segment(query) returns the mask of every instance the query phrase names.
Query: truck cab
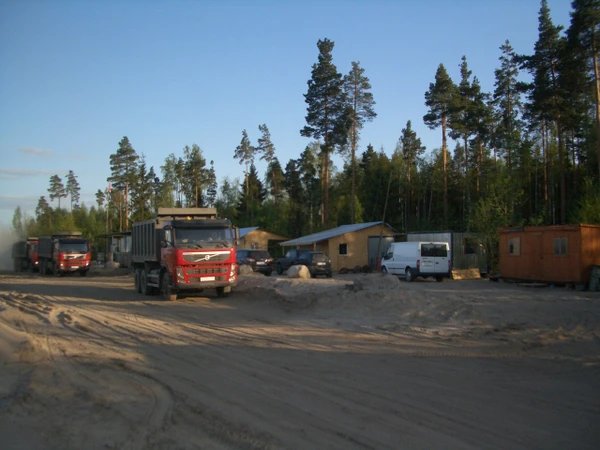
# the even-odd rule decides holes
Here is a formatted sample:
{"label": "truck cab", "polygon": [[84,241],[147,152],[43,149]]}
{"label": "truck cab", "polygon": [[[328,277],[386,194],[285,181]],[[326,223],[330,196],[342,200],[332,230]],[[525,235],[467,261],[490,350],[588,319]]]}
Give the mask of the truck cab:
{"label": "truck cab", "polygon": [[160,293],[165,300],[175,300],[178,295],[211,288],[216,289],[218,297],[226,297],[237,283],[236,244],[238,237],[237,231],[228,219],[218,219],[214,208],[159,208],[156,217],[147,221],[135,223],[132,230],[132,258],[134,269],[136,291],[146,294]]}

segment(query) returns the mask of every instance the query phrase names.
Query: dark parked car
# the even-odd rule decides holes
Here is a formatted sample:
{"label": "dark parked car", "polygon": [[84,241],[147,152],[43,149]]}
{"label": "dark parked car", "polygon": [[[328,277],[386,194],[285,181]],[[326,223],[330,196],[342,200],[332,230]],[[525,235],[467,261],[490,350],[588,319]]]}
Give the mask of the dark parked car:
{"label": "dark parked car", "polygon": [[278,260],[276,266],[278,275],[282,273],[293,265],[304,265],[308,268],[311,275],[313,277],[320,275],[331,277],[332,273],[331,262],[327,254],[323,252],[306,250],[291,250],[286,253],[286,255]]}
{"label": "dark parked car", "polygon": [[267,250],[253,249],[237,249],[236,256],[236,261],[238,265],[248,265],[252,267],[253,271],[262,273],[269,277],[274,269],[274,260]]}

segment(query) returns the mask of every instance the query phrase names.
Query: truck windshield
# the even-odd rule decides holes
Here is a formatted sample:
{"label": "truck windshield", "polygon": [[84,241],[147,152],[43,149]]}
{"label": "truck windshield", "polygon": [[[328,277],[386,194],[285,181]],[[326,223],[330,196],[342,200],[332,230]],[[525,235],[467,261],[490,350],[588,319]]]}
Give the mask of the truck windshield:
{"label": "truck windshield", "polygon": [[232,233],[230,229],[226,228],[208,228],[194,229],[178,228],[180,229],[174,230],[175,246],[182,248],[209,248],[228,247],[232,245]]}
{"label": "truck windshield", "polygon": [[88,252],[88,245],[87,241],[83,240],[76,240],[72,241],[66,240],[60,240],[60,251],[65,252]]}

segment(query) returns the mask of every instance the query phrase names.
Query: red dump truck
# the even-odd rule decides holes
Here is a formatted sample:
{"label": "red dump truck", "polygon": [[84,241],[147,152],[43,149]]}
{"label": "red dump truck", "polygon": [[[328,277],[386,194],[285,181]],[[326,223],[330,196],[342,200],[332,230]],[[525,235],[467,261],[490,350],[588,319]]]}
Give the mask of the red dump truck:
{"label": "red dump truck", "polygon": [[38,237],[28,237],[27,239],[14,243],[12,247],[12,256],[14,264],[14,270],[17,272],[28,270],[35,271],[38,267]]}
{"label": "red dump truck", "polygon": [[149,220],[134,223],[132,229],[132,259],[136,291],[147,295],[160,293],[164,300],[171,301],[176,300],[178,294],[200,291],[214,287],[219,297],[226,297],[237,283],[236,244],[239,237],[238,229],[232,226],[230,220],[217,218],[217,210],[213,208],[159,208],[155,217]]}
{"label": "red dump truck", "polygon": [[42,275],[49,273],[59,276],[66,273],[73,273],[78,272],[81,276],[85,276],[90,268],[91,260],[91,250],[89,241],[83,238],[81,232],[75,231],[54,232],[51,236],[40,236],[38,243],[38,248],[39,270]]}

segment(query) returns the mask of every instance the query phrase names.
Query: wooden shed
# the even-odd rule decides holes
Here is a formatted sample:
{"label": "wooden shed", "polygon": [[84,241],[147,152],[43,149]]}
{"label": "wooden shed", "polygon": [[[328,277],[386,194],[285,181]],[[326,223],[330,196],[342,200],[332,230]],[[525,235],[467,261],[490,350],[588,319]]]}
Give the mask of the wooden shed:
{"label": "wooden shed", "polygon": [[289,239],[289,237],[265,230],[259,227],[239,228],[240,238],[238,248],[253,249],[267,249],[273,258],[277,258],[284,255],[283,254],[280,243]]}
{"label": "wooden shed", "polygon": [[475,234],[467,232],[447,231],[431,231],[429,232],[406,232],[406,238],[408,242],[418,242],[422,241],[437,242],[448,242],[451,250],[451,265],[452,272],[474,270],[476,274],[488,274],[488,260],[486,251],[479,237]]}
{"label": "wooden shed", "polygon": [[346,225],[305,236],[281,243],[280,246],[321,251],[326,252],[330,257],[333,271],[338,271],[342,268],[353,269],[358,266],[362,267],[368,265],[373,269],[377,269],[378,256],[386,252],[391,242],[394,242],[394,237],[398,232],[388,224],[380,221],[366,223]]}
{"label": "wooden shed", "polygon": [[588,283],[591,275],[592,266],[600,264],[600,226],[596,225],[576,224],[578,225],[562,225],[499,229],[499,274],[504,279],[545,282],[561,284],[572,283]]}

